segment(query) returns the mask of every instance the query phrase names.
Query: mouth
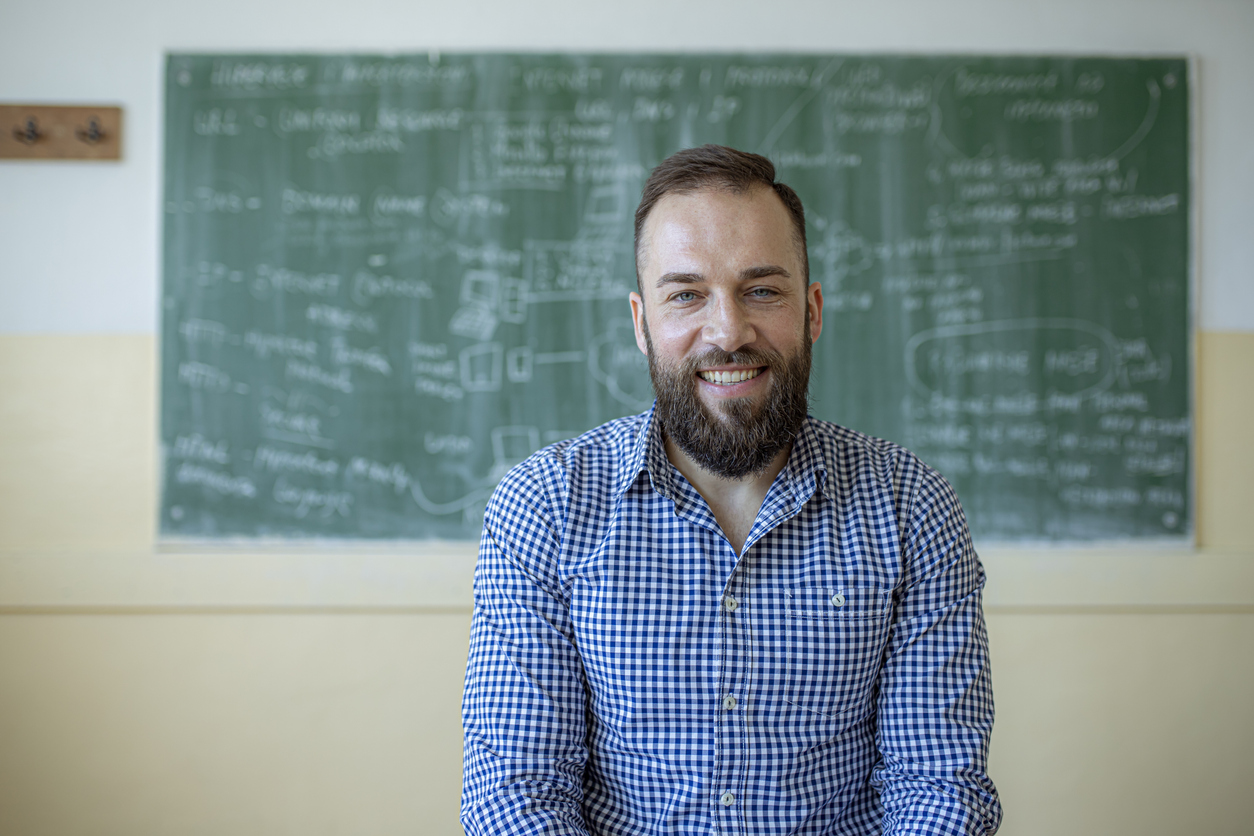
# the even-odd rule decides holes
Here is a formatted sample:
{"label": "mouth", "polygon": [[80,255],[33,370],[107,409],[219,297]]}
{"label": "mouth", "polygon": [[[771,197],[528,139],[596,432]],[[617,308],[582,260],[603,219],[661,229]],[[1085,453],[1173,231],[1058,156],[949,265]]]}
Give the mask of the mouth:
{"label": "mouth", "polygon": [[698,375],[704,380],[715,385],[728,386],[740,383],[756,377],[763,371],[764,367],[733,370],[699,370]]}

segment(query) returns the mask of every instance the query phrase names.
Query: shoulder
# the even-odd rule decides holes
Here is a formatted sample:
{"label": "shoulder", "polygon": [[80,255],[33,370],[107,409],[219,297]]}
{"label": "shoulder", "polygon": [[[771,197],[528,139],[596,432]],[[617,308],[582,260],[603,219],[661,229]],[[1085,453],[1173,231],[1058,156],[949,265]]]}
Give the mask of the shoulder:
{"label": "shoulder", "polygon": [[573,495],[589,494],[608,495],[638,459],[641,437],[648,429],[648,413],[613,420],[571,439],[562,440],[541,449],[510,470],[498,485],[491,504],[496,505],[518,501],[528,504],[539,502],[559,514],[563,514]]}
{"label": "shoulder", "polygon": [[848,478],[863,479],[884,476],[893,481],[903,478],[914,479],[927,474],[939,475],[914,454],[896,443],[847,428],[837,424],[810,417],[807,421],[807,429],[813,433],[829,472]]}
{"label": "shoulder", "polygon": [[528,461],[534,467],[555,468],[568,472],[574,469],[615,467],[626,467],[647,427],[648,413],[616,419],[601,425],[574,438],[557,442],[536,452]]}
{"label": "shoulder", "polygon": [[553,481],[562,483],[564,492],[594,490],[609,494],[626,470],[639,467],[642,436],[648,429],[648,413],[621,418],[605,423],[574,438],[557,442],[538,451],[518,467],[545,482]]}
{"label": "shoulder", "polygon": [[827,468],[830,487],[835,493],[834,499],[864,497],[870,494],[891,500],[903,518],[919,497],[927,497],[957,504],[952,489],[944,478],[912,452],[896,443],[811,417],[807,419],[807,428],[813,433]]}
{"label": "shoulder", "polygon": [[827,463],[828,475],[824,491],[837,507],[856,509],[856,516],[878,532],[893,531],[892,539],[903,563],[903,582],[909,586],[930,574],[945,571],[965,590],[981,582],[982,572],[972,547],[965,516],[953,488],[938,472],[902,446],[827,422],[809,419]]}

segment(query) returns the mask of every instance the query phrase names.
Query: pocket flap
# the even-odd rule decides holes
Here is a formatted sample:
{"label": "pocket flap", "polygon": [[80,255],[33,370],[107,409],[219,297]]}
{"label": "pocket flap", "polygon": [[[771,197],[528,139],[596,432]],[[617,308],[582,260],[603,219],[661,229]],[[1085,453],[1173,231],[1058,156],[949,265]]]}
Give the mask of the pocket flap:
{"label": "pocket flap", "polygon": [[874,588],[806,587],[785,589],[785,610],[788,617],[814,619],[867,618],[883,616],[890,607],[891,591]]}

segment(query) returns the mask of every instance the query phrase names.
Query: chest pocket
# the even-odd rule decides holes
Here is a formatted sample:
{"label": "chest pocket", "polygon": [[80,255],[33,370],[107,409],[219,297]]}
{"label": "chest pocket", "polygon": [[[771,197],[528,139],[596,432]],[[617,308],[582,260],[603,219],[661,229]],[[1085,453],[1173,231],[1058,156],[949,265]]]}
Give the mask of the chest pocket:
{"label": "chest pocket", "polygon": [[868,704],[881,664],[891,618],[891,592],[875,588],[856,588],[799,587],[784,590],[783,663],[781,689],[785,703],[807,711],[832,717],[850,712],[861,714]]}

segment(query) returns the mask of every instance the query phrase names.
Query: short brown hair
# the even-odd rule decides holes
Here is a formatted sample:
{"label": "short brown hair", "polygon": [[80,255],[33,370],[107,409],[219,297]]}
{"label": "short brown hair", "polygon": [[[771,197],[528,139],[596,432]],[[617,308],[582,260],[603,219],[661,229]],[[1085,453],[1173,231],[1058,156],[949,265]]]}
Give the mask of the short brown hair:
{"label": "short brown hair", "polygon": [[767,157],[713,144],[682,150],[668,157],[653,170],[645,184],[641,201],[635,213],[635,256],[638,290],[640,286],[640,264],[642,232],[646,219],[658,201],[667,194],[685,194],[707,188],[720,189],[740,194],[757,187],[769,188],[780,198],[792,219],[801,258],[804,282],[809,283],[809,272],[804,213],[801,201],[792,188],[776,181],[775,167]]}

